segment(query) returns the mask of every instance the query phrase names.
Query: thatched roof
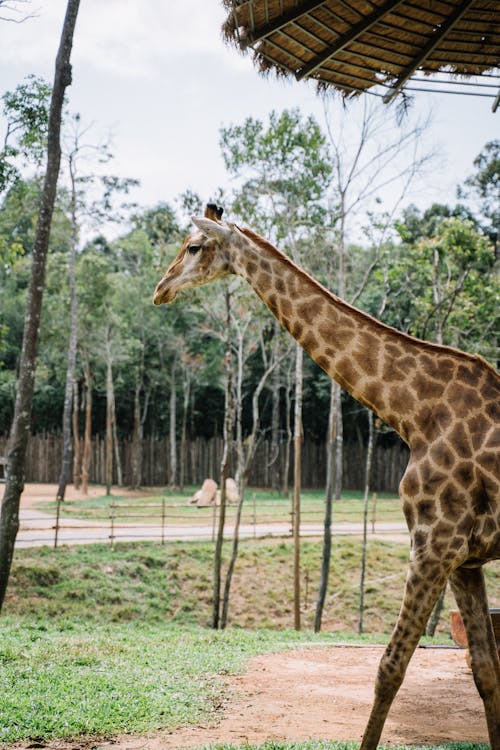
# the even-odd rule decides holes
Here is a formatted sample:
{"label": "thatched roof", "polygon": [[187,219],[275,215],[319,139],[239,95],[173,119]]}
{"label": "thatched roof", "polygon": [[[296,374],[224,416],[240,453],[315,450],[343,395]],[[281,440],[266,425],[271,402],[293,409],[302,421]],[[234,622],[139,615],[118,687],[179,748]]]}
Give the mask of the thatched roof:
{"label": "thatched roof", "polygon": [[500,0],[223,0],[228,16],[223,29],[226,38],[244,50],[252,48],[256,64],[262,73],[273,69],[280,74],[292,74],[299,80],[306,78],[314,79],[323,87],[333,87],[346,96],[365,92],[378,93],[388,102],[401,91],[424,88],[430,80],[435,88],[448,93],[465,91],[473,83],[472,94],[493,97],[493,110],[498,106],[500,89]]}

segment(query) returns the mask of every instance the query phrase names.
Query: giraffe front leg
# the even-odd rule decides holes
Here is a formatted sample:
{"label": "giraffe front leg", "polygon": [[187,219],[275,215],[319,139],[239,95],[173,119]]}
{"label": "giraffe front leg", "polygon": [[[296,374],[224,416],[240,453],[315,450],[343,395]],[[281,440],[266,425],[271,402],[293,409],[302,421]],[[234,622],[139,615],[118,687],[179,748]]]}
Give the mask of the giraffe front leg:
{"label": "giraffe front leg", "polygon": [[481,568],[466,568],[460,567],[450,576],[450,583],[465,626],[471,660],[471,665],[476,685],[484,704],[489,735],[491,750],[500,750],[500,663],[489,612],[483,572]]}
{"label": "giraffe front leg", "polygon": [[422,560],[410,563],[407,577],[402,605],[395,628],[379,665],[375,687],[375,698],[360,748],[360,750],[376,750],[388,712],[396,694],[403,681],[409,661],[425,629],[428,619],[446,581],[446,575],[437,564]]}

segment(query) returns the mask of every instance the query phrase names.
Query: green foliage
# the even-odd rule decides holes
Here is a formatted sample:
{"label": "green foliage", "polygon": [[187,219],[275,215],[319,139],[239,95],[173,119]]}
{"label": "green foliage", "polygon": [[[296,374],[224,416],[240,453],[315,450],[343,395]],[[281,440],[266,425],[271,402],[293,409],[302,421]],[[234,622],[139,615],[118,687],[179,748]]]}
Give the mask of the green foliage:
{"label": "green foliage", "polygon": [[4,137],[4,147],[0,154],[0,194],[10,186],[16,182],[20,174],[18,165],[29,163],[36,166],[40,164],[45,152],[48,122],[48,110],[51,93],[51,87],[40,78],[33,75],[27,77],[26,82],[17,86],[13,91],[6,92],[2,97],[2,113],[6,122],[6,131]]}
{"label": "green foliage", "polygon": [[[188,404],[187,432],[193,436],[211,437],[222,432],[224,406],[223,375],[224,308],[220,285],[189,293],[176,305],[154,309],[150,296],[165,267],[177,254],[182,238],[181,228],[189,216],[203,210],[199,196],[187,190],[178,200],[180,218],[172,206],[163,202],[143,211],[136,210],[128,226],[123,223],[131,208],[123,204],[135,181],[75,171],[75,185],[60,186],[51,235],[33,412],[33,429],[57,431],[61,422],[69,331],[68,251],[80,234],[90,238],[78,253],[79,350],[76,379],[82,380],[82,352],[87,351],[91,366],[94,398],[93,433],[104,432],[104,377],[107,346],[112,355],[118,431],[121,437],[131,435],[134,428],[134,401],[138,392],[145,434],[168,432],[172,371],[175,362],[179,435],[185,402]],[[385,244],[381,253],[376,245],[345,248],[346,295],[364,289],[356,304],[376,315],[385,305],[384,320],[399,328],[432,339],[441,325],[444,342],[481,353],[494,362],[499,303],[491,250],[481,232],[479,221],[467,222],[469,214],[462,206],[433,205],[421,213],[409,206],[398,226],[404,244]],[[325,196],[333,194],[332,157],[319,123],[295,110],[272,112],[266,120],[250,119],[221,129],[221,151],[235,190],[225,203],[228,219],[238,219],[279,245],[321,280],[332,285],[335,230]],[[23,328],[24,310],[40,190],[39,180],[17,178],[2,195],[0,222],[0,434],[8,432]],[[245,333],[245,346],[243,430],[246,437],[252,428],[251,397],[277,344],[276,328],[267,311],[247,286],[231,280],[234,303],[234,329],[252,321]],[[44,144],[44,102],[51,91],[40,80],[30,80],[3,99],[11,120],[10,143],[19,150],[16,163],[28,157],[36,168],[36,130],[39,144]],[[316,365],[305,358],[304,428],[311,439],[324,440],[331,382]],[[496,190],[498,143],[488,144],[476,162],[477,174],[466,188],[483,197]],[[366,428],[357,405],[346,401],[345,440],[355,439]],[[272,401],[270,382],[260,395],[261,435],[270,434]],[[289,359],[282,362],[280,433],[286,435],[285,384]],[[102,236],[102,220],[111,214],[121,226],[114,240]],[[78,144],[65,136],[65,153],[76,161]],[[95,149],[99,159],[110,160],[108,146]],[[432,293],[438,280],[441,298],[437,305]],[[78,117],[72,119],[76,140],[81,130]],[[288,336],[280,344],[280,352],[291,342]],[[77,227],[70,221],[75,208]]]}
{"label": "green foliage", "polygon": [[220,132],[220,141],[223,158],[228,172],[239,178],[241,185],[236,192],[232,207],[234,211],[244,218],[246,223],[278,243],[284,240],[289,242],[291,233],[296,234],[303,228],[318,224],[324,215],[322,204],[325,190],[331,179],[331,164],[324,134],[313,117],[304,118],[298,109],[270,113],[268,123],[248,117],[242,125],[223,127]]}
{"label": "green foliage", "polygon": [[498,245],[500,241],[500,139],[486,143],[483,149],[473,162],[477,172],[466,179],[464,188],[460,189],[460,194],[476,196],[480,199],[482,213],[489,221],[492,240]]}
{"label": "green foliage", "polygon": [[[376,271],[375,279],[386,284],[387,303],[385,309],[385,320],[399,328],[424,339],[441,341],[472,352],[476,351],[495,361],[496,354],[493,337],[499,322],[499,292],[494,267],[494,251],[487,238],[478,232],[471,221],[456,217],[440,218],[432,237],[425,236],[431,225],[426,223],[420,240],[389,250],[390,254],[383,267]],[[415,226],[410,225],[410,237],[416,234]],[[406,236],[405,227],[400,227],[401,233]]]}

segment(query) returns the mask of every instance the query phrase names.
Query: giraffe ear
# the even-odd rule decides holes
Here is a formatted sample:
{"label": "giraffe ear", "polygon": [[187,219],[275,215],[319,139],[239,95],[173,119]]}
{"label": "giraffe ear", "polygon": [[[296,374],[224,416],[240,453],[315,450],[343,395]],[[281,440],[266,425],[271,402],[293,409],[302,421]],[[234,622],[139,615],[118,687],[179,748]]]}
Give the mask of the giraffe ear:
{"label": "giraffe ear", "polygon": [[213,220],[203,217],[192,217],[192,221],[201,232],[208,238],[212,238],[221,241],[228,239],[231,232],[229,227]]}

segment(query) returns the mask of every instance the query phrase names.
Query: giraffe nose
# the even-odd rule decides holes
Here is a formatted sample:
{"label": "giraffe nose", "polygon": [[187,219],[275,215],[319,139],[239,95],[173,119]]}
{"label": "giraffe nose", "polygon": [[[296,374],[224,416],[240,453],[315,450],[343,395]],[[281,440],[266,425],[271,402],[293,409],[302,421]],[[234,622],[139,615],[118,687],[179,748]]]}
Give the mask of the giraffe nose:
{"label": "giraffe nose", "polygon": [[176,294],[169,285],[168,279],[163,278],[158,284],[155,290],[153,297],[153,304],[157,306],[163,304],[167,304],[173,301],[176,295]]}

